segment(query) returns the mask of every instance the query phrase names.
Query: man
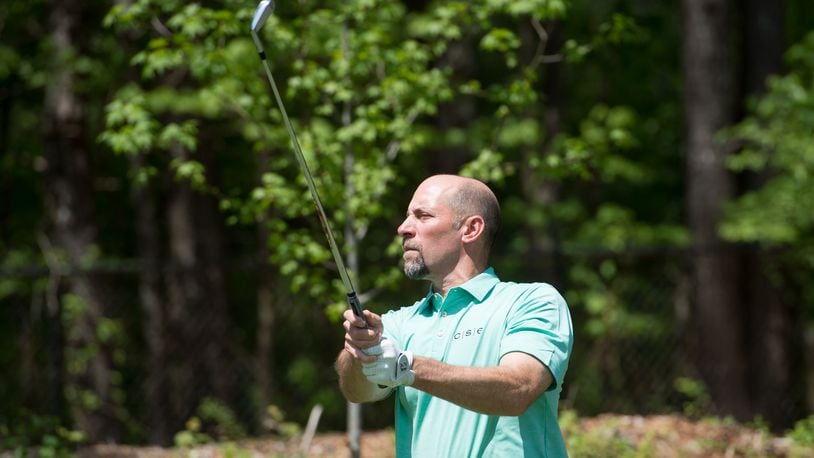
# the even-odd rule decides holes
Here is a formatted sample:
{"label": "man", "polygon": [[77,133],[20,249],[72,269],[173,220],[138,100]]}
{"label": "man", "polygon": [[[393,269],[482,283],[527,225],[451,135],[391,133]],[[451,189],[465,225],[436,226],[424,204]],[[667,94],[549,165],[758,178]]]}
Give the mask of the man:
{"label": "man", "polygon": [[544,283],[520,284],[500,281],[487,263],[501,217],[497,198],[485,184],[473,179],[450,175],[436,175],[425,180],[415,191],[403,223],[397,229],[403,240],[404,271],[409,278],[427,280],[431,283],[429,294],[412,305],[380,316],[365,310],[367,324],[348,310],[344,315],[345,345],[336,362],[341,391],[350,402],[372,402],[396,393],[396,449],[398,457],[460,457],[483,456],[506,457],[557,457],[568,456],[557,421],[558,401],[573,342],[571,318],[566,303],[554,288]]}

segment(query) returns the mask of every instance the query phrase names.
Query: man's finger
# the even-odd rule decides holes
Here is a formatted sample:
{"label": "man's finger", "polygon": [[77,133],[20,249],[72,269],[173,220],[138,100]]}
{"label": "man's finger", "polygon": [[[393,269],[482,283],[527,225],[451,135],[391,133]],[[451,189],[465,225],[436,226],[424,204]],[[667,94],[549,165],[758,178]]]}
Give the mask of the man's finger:
{"label": "man's finger", "polygon": [[360,349],[352,345],[346,341],[345,344],[344,349],[354,357],[363,363],[371,363],[377,361],[377,356],[371,356],[366,354]]}
{"label": "man's finger", "polygon": [[378,329],[382,328],[382,323],[381,316],[372,312],[368,310],[364,310],[365,317],[368,325],[372,328]]}
{"label": "man's finger", "polygon": [[355,315],[352,310],[348,309],[343,314],[343,318],[345,319],[345,323],[347,323],[351,326],[358,328],[363,328],[367,327],[367,323],[361,318]]}
{"label": "man's finger", "polygon": [[353,327],[349,325],[346,329],[345,339],[350,341],[355,345],[361,347],[371,346],[377,344],[379,341],[381,336],[379,331],[375,329]]}

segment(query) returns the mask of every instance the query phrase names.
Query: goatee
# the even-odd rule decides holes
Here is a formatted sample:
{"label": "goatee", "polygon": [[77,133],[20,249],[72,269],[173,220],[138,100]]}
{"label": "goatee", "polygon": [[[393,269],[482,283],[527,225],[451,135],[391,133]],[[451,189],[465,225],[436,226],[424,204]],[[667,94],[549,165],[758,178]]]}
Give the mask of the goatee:
{"label": "goatee", "polygon": [[405,260],[404,268],[404,272],[407,277],[412,280],[420,280],[426,277],[429,272],[423,257],[419,251],[415,258],[411,260]]}

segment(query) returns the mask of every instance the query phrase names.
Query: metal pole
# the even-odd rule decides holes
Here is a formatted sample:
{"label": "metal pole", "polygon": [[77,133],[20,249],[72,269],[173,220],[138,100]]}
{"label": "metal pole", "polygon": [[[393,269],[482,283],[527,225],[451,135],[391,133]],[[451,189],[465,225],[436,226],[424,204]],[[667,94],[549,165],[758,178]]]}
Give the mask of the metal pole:
{"label": "metal pole", "polygon": [[[348,265],[351,275],[358,276],[358,245],[353,227],[353,220],[348,205],[355,193],[351,177],[355,160],[353,146],[349,141],[345,146],[344,170],[345,182],[345,202],[347,218],[344,230],[345,238],[348,249]],[[361,456],[361,439],[362,421],[361,414],[362,408],[360,404],[347,402],[347,410],[348,440],[351,458],[357,458]],[[343,21],[341,37],[343,59],[349,60],[348,35],[348,26],[347,21]],[[352,123],[352,107],[350,101],[346,101],[343,105],[341,122],[344,127]]]}

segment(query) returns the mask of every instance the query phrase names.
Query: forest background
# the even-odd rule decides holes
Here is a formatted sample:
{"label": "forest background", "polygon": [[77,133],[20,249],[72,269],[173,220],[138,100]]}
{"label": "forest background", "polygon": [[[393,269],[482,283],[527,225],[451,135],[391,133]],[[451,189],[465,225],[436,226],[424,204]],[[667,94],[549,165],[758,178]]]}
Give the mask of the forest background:
{"label": "forest background", "polygon": [[[580,414],[677,412],[726,416],[783,431],[814,411],[814,12],[806,0],[687,0],[677,1],[613,0],[331,1],[280,1],[261,38],[364,306],[378,312],[412,303],[427,285],[403,279],[396,230],[416,183],[432,173],[459,173],[485,180],[499,195],[505,216],[492,263],[503,280],[550,282],[565,294],[574,317],[576,340],[561,405]],[[0,437],[35,442],[50,434],[77,441],[169,444],[196,419],[195,431],[237,436],[282,432],[290,423],[304,424],[314,405],[324,406],[321,429],[342,430],[348,417],[331,364],[342,344],[343,289],[249,33],[254,1],[181,2],[176,0],[10,1],[0,7]],[[361,410],[365,429],[391,425],[393,405],[382,403]]]}

